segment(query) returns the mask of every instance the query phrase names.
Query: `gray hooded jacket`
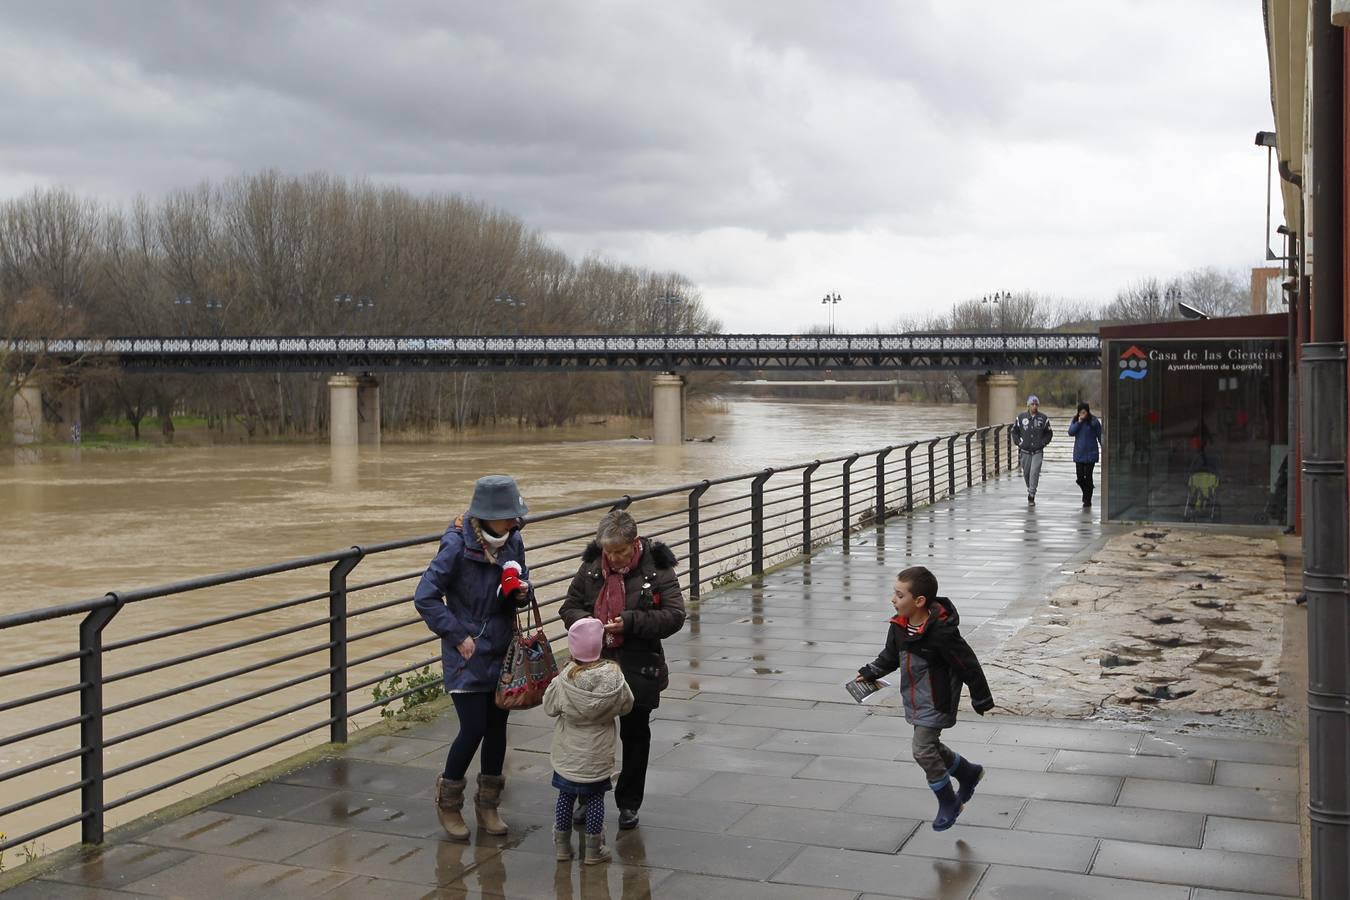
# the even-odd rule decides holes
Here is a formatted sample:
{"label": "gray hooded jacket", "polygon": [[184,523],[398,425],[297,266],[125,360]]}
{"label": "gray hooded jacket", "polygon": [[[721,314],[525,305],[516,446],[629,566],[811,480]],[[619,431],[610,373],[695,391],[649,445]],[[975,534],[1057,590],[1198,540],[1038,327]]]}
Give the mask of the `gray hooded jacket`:
{"label": "gray hooded jacket", "polygon": [[550,755],[554,772],[578,784],[588,784],[608,778],[614,770],[617,728],[614,719],[632,710],[634,697],[617,663],[606,659],[601,665],[578,671],[575,663],[570,663],[550,683],[545,693],[543,707],[546,714],[557,718]]}

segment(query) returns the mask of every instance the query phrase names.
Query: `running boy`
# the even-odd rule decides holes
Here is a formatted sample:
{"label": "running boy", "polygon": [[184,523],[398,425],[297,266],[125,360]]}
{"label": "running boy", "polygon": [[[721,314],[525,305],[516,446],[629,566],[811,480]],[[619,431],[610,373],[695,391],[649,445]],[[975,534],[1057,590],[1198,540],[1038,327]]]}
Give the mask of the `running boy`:
{"label": "running boy", "polygon": [[[988,684],[977,657],[959,632],[959,614],[949,599],[937,595],[938,585],[935,576],[924,566],[907,567],[898,574],[891,602],[897,614],[891,619],[886,645],[876,660],[860,668],[857,681],[873,681],[901,668],[901,687],[906,721],[913,726],[912,751],[938,801],[938,812],[931,826],[936,832],[950,829],[983,776],[983,766],[969,762],[940,742],[941,730],[955,725],[963,682],[969,687],[973,708],[982,715],[994,706]],[[960,791],[954,791],[950,779],[956,780]]]}

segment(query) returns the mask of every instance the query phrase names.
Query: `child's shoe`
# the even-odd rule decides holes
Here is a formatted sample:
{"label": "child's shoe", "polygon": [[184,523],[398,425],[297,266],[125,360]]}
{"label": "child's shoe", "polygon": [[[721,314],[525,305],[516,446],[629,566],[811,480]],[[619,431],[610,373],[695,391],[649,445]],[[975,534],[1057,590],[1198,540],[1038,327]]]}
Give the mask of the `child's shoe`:
{"label": "child's shoe", "polygon": [[584,865],[593,865],[609,861],[612,855],[610,849],[605,845],[603,833],[595,834],[586,833],[584,837]]}
{"label": "child's shoe", "polygon": [[573,859],[574,855],[572,843],[572,830],[561,831],[554,829],[555,858],[560,861]]}
{"label": "child's shoe", "polygon": [[965,760],[960,754],[956,754],[956,761],[947,774],[957,780],[959,789],[957,795],[962,805],[969,802],[974,795],[976,787],[982,779],[984,772],[984,767]]}
{"label": "child's shoe", "polygon": [[939,807],[937,815],[933,821],[932,826],[934,831],[945,831],[953,825],[963,808],[952,787],[950,777],[944,777],[939,783],[930,783],[929,786],[937,796]]}

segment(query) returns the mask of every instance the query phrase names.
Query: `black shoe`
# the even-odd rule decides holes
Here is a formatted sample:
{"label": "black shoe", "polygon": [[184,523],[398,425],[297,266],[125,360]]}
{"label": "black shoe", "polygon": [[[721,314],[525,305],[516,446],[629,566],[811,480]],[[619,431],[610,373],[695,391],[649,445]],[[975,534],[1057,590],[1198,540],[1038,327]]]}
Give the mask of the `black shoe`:
{"label": "black shoe", "polygon": [[623,809],[619,809],[618,828],[621,830],[629,830],[637,827],[639,823],[639,818],[637,810]]}
{"label": "black shoe", "polygon": [[1036,501],[1034,495],[1028,493],[1028,505],[1034,506]]}

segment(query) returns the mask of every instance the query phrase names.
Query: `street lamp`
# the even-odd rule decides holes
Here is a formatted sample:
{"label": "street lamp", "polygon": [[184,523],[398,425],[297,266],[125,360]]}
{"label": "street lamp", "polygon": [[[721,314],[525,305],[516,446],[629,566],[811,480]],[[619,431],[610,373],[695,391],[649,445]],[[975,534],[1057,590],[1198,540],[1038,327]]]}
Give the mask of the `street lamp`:
{"label": "street lamp", "polygon": [[827,293],[821,301],[822,305],[827,305],[829,313],[828,321],[829,334],[835,334],[834,315],[834,307],[843,300],[837,292],[832,294]]}
{"label": "street lamp", "polygon": [[677,294],[669,293],[655,298],[655,302],[663,304],[666,308],[665,317],[665,333],[668,335],[674,333],[674,321],[675,307],[684,302],[683,298]]}
{"label": "street lamp", "polygon": [[1005,313],[1006,307],[1012,298],[1010,292],[1006,291],[995,291],[992,295],[988,295],[982,298],[982,303],[987,304],[991,304],[998,309],[999,327],[1000,335],[1006,331],[1005,322],[1006,318]]}
{"label": "street lamp", "polygon": [[1265,243],[1265,257],[1268,262],[1279,259],[1270,248],[1269,242],[1271,207],[1271,179],[1273,150],[1277,147],[1277,136],[1275,132],[1265,131],[1257,131],[1254,145],[1267,147],[1267,177],[1266,181],[1267,193],[1266,202]]}

